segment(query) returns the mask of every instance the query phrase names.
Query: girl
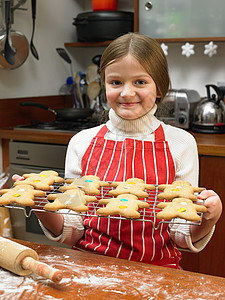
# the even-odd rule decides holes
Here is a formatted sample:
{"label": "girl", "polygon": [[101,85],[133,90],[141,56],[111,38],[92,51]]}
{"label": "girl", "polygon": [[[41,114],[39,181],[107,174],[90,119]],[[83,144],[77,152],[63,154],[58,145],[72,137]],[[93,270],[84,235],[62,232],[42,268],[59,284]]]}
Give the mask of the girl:
{"label": "girl", "polygon": [[[70,178],[75,178],[86,175],[96,175],[105,181],[124,181],[129,178],[140,178],[150,184],[170,184],[175,180],[182,180],[189,181],[193,186],[198,186],[198,156],[196,143],[192,135],[185,131],[160,122],[154,115],[157,108],[156,102],[160,103],[168,91],[170,83],[166,58],[160,46],[155,40],[137,33],[130,33],[122,36],[113,41],[102,55],[100,67],[101,79],[105,86],[107,99],[110,106],[109,119],[106,123],[99,126],[81,131],[72,138],[69,144],[66,158],[65,177]],[[220,216],[222,208],[220,199],[215,192],[206,190],[201,193],[200,198],[206,198],[205,204],[208,210],[204,215],[201,226],[178,224],[160,224],[159,229],[154,230],[151,222],[147,222],[90,217],[81,218],[80,216],[55,214],[48,213],[38,214],[44,232],[50,239],[69,244],[75,249],[81,249],[120,258],[175,268],[179,268],[179,263],[181,256],[177,246],[197,252],[203,249],[211,238],[216,223]],[[160,220],[153,218],[156,226]]]}

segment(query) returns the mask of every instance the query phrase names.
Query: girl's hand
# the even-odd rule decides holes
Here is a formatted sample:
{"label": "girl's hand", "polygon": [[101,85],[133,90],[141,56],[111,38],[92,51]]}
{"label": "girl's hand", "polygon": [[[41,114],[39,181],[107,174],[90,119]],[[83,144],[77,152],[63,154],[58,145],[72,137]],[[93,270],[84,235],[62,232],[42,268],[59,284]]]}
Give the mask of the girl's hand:
{"label": "girl's hand", "polygon": [[206,221],[210,221],[209,220],[215,224],[217,224],[216,223],[220,217],[222,212],[222,203],[220,198],[214,191],[210,190],[203,190],[198,196],[199,199],[205,199],[205,203],[204,204],[207,208],[207,213],[206,211],[203,215],[203,217]]}
{"label": "girl's hand", "polygon": [[13,182],[19,181],[20,180],[24,180],[24,177],[21,176],[17,174],[14,174],[12,177]]}

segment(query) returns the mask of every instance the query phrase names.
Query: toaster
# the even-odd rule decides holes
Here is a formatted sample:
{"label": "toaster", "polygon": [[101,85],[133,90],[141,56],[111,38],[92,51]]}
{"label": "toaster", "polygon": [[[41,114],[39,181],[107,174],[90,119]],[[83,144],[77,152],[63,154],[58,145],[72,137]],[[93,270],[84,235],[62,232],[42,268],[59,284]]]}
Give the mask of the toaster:
{"label": "toaster", "polygon": [[168,124],[185,129],[190,129],[191,127],[194,109],[201,99],[200,95],[197,91],[188,89],[172,89],[165,97],[162,103],[158,104],[157,110],[155,116],[160,120],[167,124]]}

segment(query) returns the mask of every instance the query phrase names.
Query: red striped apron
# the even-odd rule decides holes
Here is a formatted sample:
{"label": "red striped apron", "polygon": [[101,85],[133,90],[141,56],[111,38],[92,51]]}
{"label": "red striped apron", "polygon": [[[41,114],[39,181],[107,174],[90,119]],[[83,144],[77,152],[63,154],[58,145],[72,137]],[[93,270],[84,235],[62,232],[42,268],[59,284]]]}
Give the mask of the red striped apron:
{"label": "red striped apron", "polygon": [[[155,142],[136,140],[128,138],[123,141],[113,141],[104,138],[108,130],[105,124],[93,139],[82,159],[82,175],[94,175],[99,176],[101,180],[108,181],[123,181],[134,177],[143,179],[146,183],[153,184],[157,184],[172,183],[175,177],[175,168],[173,159],[161,125],[156,130],[154,134]],[[171,239],[168,228],[168,224],[160,224],[158,229],[154,230],[151,222],[146,222],[131,220],[121,220],[109,218],[86,217],[84,220],[85,232],[84,237],[73,247],[85,250],[120,258],[175,268],[179,268],[180,253]],[[155,229],[160,220],[153,216],[153,220],[155,224]]]}

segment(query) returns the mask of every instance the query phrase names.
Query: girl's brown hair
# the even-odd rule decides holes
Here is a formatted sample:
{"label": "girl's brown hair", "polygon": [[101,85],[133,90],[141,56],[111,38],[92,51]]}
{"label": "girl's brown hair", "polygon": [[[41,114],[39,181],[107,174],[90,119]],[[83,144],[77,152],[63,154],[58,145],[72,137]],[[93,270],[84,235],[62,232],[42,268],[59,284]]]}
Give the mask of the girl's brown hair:
{"label": "girl's brown hair", "polygon": [[104,84],[105,78],[105,68],[110,64],[124,57],[129,54],[135,57],[142,66],[146,71],[153,79],[157,87],[158,92],[161,98],[159,102],[161,102],[170,88],[170,79],[169,77],[167,60],[161,47],[157,41],[146,36],[138,33],[129,33],[119,37],[111,42],[104,52],[101,58],[100,67],[101,80]]}

